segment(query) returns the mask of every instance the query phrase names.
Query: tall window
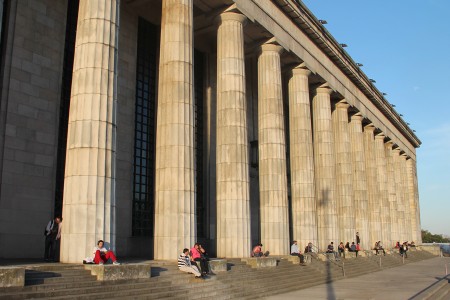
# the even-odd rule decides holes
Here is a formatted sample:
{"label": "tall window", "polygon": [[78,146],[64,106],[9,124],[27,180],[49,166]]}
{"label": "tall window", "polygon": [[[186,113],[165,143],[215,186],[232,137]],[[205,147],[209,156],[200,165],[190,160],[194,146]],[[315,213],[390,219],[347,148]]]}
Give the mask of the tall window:
{"label": "tall window", "polygon": [[155,157],[156,114],[156,96],[155,92],[156,86],[157,51],[159,43],[158,38],[158,28],[140,17],[138,28],[137,57],[135,116],[134,164],[133,183],[133,196],[132,235],[149,237],[153,236],[154,193]]}
{"label": "tall window", "polygon": [[79,4],[79,0],[70,0],[68,1],[65,43],[62,84],[61,95],[59,119],[58,145],[57,154],[56,180],[55,191],[55,198],[54,215],[62,215],[65,169],[67,140],[68,122],[72,81],[73,66],[78,13]]}
{"label": "tall window", "polygon": [[195,100],[195,144],[196,178],[196,191],[197,199],[196,203],[197,231],[197,236],[200,238],[206,238],[207,234],[207,205],[205,197],[204,184],[203,159],[204,159],[204,102],[204,80],[203,76],[204,70],[204,55],[195,49],[194,54],[194,78]]}

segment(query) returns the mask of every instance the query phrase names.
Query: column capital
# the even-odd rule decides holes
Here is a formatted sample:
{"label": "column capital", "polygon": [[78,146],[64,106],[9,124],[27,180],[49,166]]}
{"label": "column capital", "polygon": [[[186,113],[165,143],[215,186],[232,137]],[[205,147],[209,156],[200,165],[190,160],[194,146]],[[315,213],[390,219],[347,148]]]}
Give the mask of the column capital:
{"label": "column capital", "polygon": [[396,147],[392,149],[393,153],[399,155],[400,155],[400,148],[398,147]]}
{"label": "column capital", "polygon": [[356,113],[351,116],[351,121],[357,121],[362,122],[363,117],[364,118],[360,112]]}
{"label": "column capital", "polygon": [[309,76],[312,72],[306,67],[304,63],[301,64],[297,66],[292,69],[292,74],[297,75],[304,75]]}
{"label": "column capital", "polygon": [[244,26],[246,25],[247,21],[247,17],[240,13],[227,11],[222,13],[215,18],[215,22],[219,25],[225,21],[236,21],[240,23]]}
{"label": "column capital", "polygon": [[346,110],[351,106],[345,101],[347,100],[342,100],[340,101],[335,104],[336,109],[339,109]]}
{"label": "column capital", "polygon": [[392,150],[392,148],[394,144],[392,141],[387,141],[385,144],[385,148]]}
{"label": "column capital", "polygon": [[324,85],[321,85],[317,88],[316,89],[317,94],[327,94],[332,95],[330,94],[334,91],[326,84],[322,84]]}
{"label": "column capital", "polygon": [[260,51],[263,52],[276,52],[280,54],[284,51],[284,48],[278,44],[274,38],[273,38],[268,41],[264,43],[260,46]]}
{"label": "column capital", "polygon": [[373,133],[376,129],[376,128],[372,123],[370,124],[369,124],[365,126],[364,127],[364,131],[367,132],[371,132]]}
{"label": "column capital", "polygon": [[379,139],[384,141],[384,140],[386,136],[382,133],[380,133],[376,135],[375,138],[375,139]]}

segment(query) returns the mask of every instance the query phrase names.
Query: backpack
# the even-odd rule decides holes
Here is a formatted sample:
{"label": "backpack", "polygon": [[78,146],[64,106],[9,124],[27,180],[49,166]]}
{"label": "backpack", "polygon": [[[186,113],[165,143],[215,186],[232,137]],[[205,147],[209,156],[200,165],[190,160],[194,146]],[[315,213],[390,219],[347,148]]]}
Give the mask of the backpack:
{"label": "backpack", "polygon": [[[44,229],[44,236],[47,236],[49,232],[47,230],[47,225]],[[54,225],[54,220],[51,221],[50,232],[53,227]]]}

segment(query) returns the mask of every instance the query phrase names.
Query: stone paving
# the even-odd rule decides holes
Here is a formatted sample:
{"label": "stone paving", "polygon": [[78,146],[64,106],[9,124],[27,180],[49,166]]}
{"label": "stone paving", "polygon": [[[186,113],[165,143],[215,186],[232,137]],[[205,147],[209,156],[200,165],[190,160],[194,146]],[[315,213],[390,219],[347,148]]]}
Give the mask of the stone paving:
{"label": "stone paving", "polygon": [[[294,299],[326,299],[328,300],[337,299],[421,299],[437,284],[439,280],[445,277],[445,267],[446,263],[450,273],[450,258],[442,257],[435,258],[377,272],[354,278],[345,279],[327,284],[324,284],[301,290],[275,296],[267,297],[266,299],[274,300],[281,299],[285,300]],[[450,299],[448,294],[446,299]]]}

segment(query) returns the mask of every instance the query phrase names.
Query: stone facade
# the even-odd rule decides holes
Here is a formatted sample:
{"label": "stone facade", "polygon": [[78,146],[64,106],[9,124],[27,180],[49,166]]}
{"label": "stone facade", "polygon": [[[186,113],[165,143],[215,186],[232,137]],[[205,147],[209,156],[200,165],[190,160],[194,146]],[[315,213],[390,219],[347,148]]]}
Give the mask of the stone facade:
{"label": "stone facade", "polygon": [[[261,242],[273,254],[288,254],[290,240],[297,240],[302,249],[309,241],[323,250],[331,242],[353,242],[358,231],[364,250],[380,239],[387,247],[398,241],[420,241],[420,216],[415,149],[421,144],[413,132],[328,33],[323,33],[322,26],[303,4],[284,0],[261,1],[253,0],[64,0],[0,1],[5,12],[2,40],[0,135],[0,244],[0,258],[42,256],[44,243],[41,231],[62,205],[63,227],[60,258],[64,262],[79,262],[88,255],[98,239],[103,239],[121,256],[135,256],[174,260],[182,249],[200,240],[217,257],[249,257],[253,243]],[[69,117],[64,119],[63,92],[71,90]],[[69,21],[71,5],[78,5],[78,21],[72,25]],[[64,38],[70,30],[77,33],[74,47]],[[65,63],[71,51],[75,54],[73,68]],[[60,134],[68,124],[67,141]],[[62,201],[56,196],[63,187],[65,192]],[[71,75],[71,84],[65,85],[67,74]],[[17,254],[17,247],[30,249]]]}

